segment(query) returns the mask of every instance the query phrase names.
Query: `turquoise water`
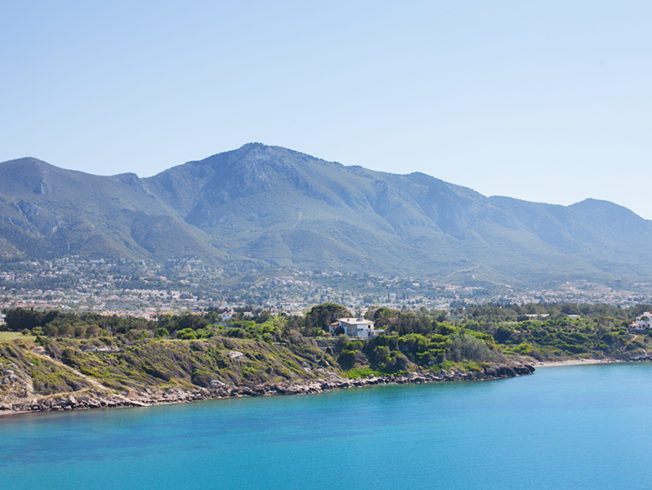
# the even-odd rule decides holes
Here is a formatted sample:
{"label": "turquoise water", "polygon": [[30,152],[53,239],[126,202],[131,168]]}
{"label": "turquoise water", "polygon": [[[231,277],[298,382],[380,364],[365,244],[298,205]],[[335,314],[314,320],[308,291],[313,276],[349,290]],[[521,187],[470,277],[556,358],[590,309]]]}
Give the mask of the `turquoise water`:
{"label": "turquoise water", "polygon": [[489,382],[434,385],[388,386],[331,392],[322,395],[211,401],[183,405],[0,418],[0,489],[57,488],[539,488],[652,488],[652,364],[580,366],[540,369],[532,376]]}

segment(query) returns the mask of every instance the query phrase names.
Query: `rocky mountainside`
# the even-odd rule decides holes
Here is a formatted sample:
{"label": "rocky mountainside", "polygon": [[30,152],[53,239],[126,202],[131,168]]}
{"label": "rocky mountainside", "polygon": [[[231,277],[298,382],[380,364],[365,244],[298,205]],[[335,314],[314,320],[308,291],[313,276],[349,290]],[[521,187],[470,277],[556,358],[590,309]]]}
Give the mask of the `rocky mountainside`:
{"label": "rocky mountainside", "polygon": [[61,169],[29,157],[0,164],[0,253],[5,257],[44,257],[71,254],[153,260],[195,255],[212,264],[264,264],[308,270],[361,271],[380,274],[427,275],[455,281],[469,279],[496,282],[535,282],[583,278],[640,280],[652,278],[652,223],[613,203],[589,199],[570,206],[535,203],[503,197],[489,197],[420,173],[397,175],[329,162],[284,148],[254,144],[174,167],[144,180],[133,174],[102,177]]}
{"label": "rocky mountainside", "polygon": [[0,164],[0,254],[5,257],[17,256],[39,258],[77,254],[82,256],[139,259],[146,258],[163,259],[167,257],[198,254],[204,257],[222,258],[223,254],[210,244],[210,237],[197,228],[185,222],[175,211],[144,187],[143,181],[134,174],[124,174],[107,177],[62,169],[33,158],[24,158]]}

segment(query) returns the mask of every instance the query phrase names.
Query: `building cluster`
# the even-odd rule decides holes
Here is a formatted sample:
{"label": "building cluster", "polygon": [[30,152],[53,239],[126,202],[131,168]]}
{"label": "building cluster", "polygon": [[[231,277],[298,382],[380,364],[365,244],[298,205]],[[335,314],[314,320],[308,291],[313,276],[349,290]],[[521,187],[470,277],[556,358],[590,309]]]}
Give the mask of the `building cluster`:
{"label": "building cluster", "polygon": [[256,271],[256,284],[240,282],[228,271],[205,266],[197,259],[188,258],[169,261],[164,265],[122,260],[91,260],[73,256],[57,259],[13,263],[0,269],[0,308],[19,307],[89,311],[123,315],[139,315],[152,318],[163,313],[198,312],[217,308],[229,310],[250,306],[264,308],[273,313],[302,314],[311,306],[326,302],[338,303],[353,311],[362,311],[371,306],[381,306],[402,310],[447,310],[469,305],[495,302],[518,304],[543,303],[606,303],[625,307],[643,303],[652,303],[652,284],[643,283],[620,289],[586,281],[567,282],[547,289],[517,289],[510,286],[472,286],[447,283],[437,278],[386,277],[355,273],[300,271]]}

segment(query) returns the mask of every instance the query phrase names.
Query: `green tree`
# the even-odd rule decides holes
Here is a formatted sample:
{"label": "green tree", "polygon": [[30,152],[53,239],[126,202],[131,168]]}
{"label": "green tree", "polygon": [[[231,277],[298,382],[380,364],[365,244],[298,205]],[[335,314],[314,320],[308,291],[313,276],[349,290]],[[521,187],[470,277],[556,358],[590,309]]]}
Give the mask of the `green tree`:
{"label": "green tree", "polygon": [[312,307],[306,315],[306,335],[313,335],[319,329],[328,331],[330,324],[340,318],[351,317],[351,312],[343,306],[335,303],[325,303]]}

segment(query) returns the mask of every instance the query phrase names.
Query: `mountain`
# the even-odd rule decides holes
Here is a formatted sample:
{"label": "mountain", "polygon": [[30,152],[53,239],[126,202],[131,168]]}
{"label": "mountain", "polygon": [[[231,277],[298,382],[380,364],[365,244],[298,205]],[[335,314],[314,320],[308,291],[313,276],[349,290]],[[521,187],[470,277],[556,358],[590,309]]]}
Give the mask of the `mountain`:
{"label": "mountain", "polygon": [[61,169],[34,158],[25,158],[0,164],[0,254],[5,257],[18,256],[41,258],[75,254],[95,258],[162,259],[175,255],[194,254],[218,258],[225,255],[210,244],[210,237],[197,228],[185,222],[175,211],[144,187],[143,181],[134,174],[124,174],[108,177]]}
{"label": "mountain", "polygon": [[212,264],[266,265],[311,270],[331,270],[438,277],[452,281],[466,280],[528,283],[582,278],[648,280],[652,277],[652,223],[613,203],[589,199],[570,206],[535,203],[503,197],[487,197],[465,187],[454,185],[421,173],[402,175],[378,172],[358,166],[345,166],[284,148],[253,143],[234,150],[174,167],[152,177],[141,179],[132,174],[103,177],[61,169],[29,157],[0,164],[0,252],[5,256],[41,257],[74,254],[160,261],[178,256],[197,256]]}

